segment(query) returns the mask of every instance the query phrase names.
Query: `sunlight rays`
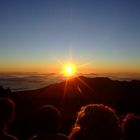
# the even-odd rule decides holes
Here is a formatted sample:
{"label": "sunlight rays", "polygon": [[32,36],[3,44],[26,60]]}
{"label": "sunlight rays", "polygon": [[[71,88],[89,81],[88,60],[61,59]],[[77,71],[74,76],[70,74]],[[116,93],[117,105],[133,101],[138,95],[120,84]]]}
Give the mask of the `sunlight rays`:
{"label": "sunlight rays", "polygon": [[78,65],[78,68],[84,67],[89,65],[92,64],[92,61],[88,62],[87,62],[80,65]]}
{"label": "sunlight rays", "polygon": [[92,88],[84,81],[79,77],[76,77],[81,83],[93,92],[94,92],[93,89],[94,88]]}
{"label": "sunlight rays", "polygon": [[[66,102],[65,101],[66,97],[68,92],[69,92],[69,86],[71,86],[71,84],[75,84],[78,83],[74,81],[78,80],[79,83],[80,81],[80,83],[76,85],[76,90],[78,91],[75,91],[79,94],[85,94],[84,90],[83,92],[82,89],[79,84],[81,83],[84,86],[89,90],[94,93],[94,90],[83,80],[79,77],[82,72],[81,71],[82,69],[87,68],[91,65],[92,61],[84,62],[86,63],[78,64],[74,63],[73,57],[72,56],[70,52],[68,56],[69,58],[70,59],[66,59],[62,61],[59,59],[55,57],[55,56],[54,54],[55,59],[59,65],[60,65],[61,69],[59,72],[59,73],[62,77],[63,79],[64,77],[64,82],[65,80],[64,85],[63,93],[62,102]],[[62,104],[63,107],[63,103]]]}

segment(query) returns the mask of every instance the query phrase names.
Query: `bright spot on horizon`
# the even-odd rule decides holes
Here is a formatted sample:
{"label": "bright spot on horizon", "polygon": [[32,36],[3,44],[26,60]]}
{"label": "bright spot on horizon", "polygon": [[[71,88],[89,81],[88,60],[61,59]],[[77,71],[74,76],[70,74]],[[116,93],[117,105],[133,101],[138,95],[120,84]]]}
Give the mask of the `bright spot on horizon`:
{"label": "bright spot on horizon", "polygon": [[66,64],[65,66],[64,64],[63,71],[64,76],[69,77],[70,77],[74,76],[76,72],[76,68],[74,64]]}

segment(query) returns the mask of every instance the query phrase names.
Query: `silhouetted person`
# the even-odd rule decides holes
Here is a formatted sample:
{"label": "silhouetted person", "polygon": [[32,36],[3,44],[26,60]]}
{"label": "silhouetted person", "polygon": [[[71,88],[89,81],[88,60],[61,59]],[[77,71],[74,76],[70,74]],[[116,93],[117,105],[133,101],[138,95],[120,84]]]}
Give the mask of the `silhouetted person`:
{"label": "silhouetted person", "polygon": [[8,134],[7,131],[7,125],[13,121],[15,114],[15,105],[11,99],[4,98],[0,98],[0,140],[17,140],[17,138],[13,136]]}
{"label": "silhouetted person", "polygon": [[42,107],[38,112],[36,116],[35,123],[36,135],[35,135],[29,140],[66,140],[68,139],[67,136],[63,135],[59,133],[58,132],[60,125],[60,112],[54,107],[50,105],[46,105]]}
{"label": "silhouetted person", "polygon": [[8,89],[4,89],[1,85],[0,87],[0,98],[3,98],[10,97],[11,93],[11,91],[8,87]]}
{"label": "silhouetted person", "polygon": [[120,129],[118,118],[114,110],[111,108],[107,106],[100,104],[90,104],[81,108],[81,109],[78,113],[77,119],[74,127],[69,137],[69,140],[120,140],[121,138],[121,127]]}
{"label": "silhouetted person", "polygon": [[123,128],[124,140],[140,140],[140,116],[136,116],[133,114],[127,114],[123,121]]}

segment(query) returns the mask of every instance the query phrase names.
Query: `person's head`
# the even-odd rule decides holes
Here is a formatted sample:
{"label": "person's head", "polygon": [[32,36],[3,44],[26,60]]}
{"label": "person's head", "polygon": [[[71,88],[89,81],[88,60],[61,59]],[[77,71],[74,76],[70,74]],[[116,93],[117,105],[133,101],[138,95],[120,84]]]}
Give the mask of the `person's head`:
{"label": "person's head", "polygon": [[[74,132],[75,130],[78,132],[75,133],[77,133],[76,135],[74,134],[77,138],[74,139],[76,140],[90,140],[92,139],[97,140],[101,140],[105,139],[110,140],[120,140],[121,134],[121,130],[119,124],[118,118],[114,110],[111,108],[107,106],[100,104],[90,104],[81,108],[81,109],[78,113],[77,119],[75,124]],[[78,131],[77,131],[75,128],[77,128],[80,130]]]}
{"label": "person's head", "polygon": [[15,105],[13,101],[11,99],[7,98],[0,98],[0,129],[4,129],[9,122],[10,122],[14,119],[15,113]]}
{"label": "person's head", "polygon": [[42,107],[38,110],[35,121],[37,122],[35,122],[36,126],[34,127],[36,127],[36,131],[40,133],[53,133],[57,132],[58,129],[60,125],[60,112],[54,107],[50,105],[46,105]]}
{"label": "person's head", "polygon": [[122,126],[123,130],[124,138],[126,140],[133,140],[140,139],[140,116],[134,116],[136,115],[129,113],[131,114],[127,114],[124,119],[123,122]]}

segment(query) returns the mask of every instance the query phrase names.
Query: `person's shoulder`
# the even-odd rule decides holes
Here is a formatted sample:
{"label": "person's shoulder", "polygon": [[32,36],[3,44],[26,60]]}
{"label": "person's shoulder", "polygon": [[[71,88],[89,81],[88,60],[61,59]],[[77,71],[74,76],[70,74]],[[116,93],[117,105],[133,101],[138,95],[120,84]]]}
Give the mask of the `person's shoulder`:
{"label": "person's shoulder", "polygon": [[64,135],[65,134],[58,133],[57,136],[58,136],[58,140],[68,140],[68,136]]}
{"label": "person's shoulder", "polygon": [[31,140],[37,140],[37,135],[35,135],[30,138],[28,139]]}
{"label": "person's shoulder", "polygon": [[80,127],[74,127],[72,130],[72,131],[69,136],[69,139],[72,140],[77,138],[78,136],[79,138],[80,132]]}
{"label": "person's shoulder", "polygon": [[14,136],[8,134],[8,135],[5,136],[5,140],[17,140],[19,139]]}

